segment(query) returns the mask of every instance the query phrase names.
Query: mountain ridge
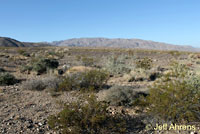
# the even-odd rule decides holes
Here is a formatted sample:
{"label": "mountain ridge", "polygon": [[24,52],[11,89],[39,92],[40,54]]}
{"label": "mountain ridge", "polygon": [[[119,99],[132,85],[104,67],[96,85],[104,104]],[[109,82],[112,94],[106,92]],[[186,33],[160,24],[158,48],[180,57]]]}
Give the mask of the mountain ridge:
{"label": "mountain ridge", "polygon": [[64,40],[49,42],[37,42],[39,43],[31,42],[21,42],[17,40],[7,37],[0,37],[0,47],[35,47],[54,46],[61,46],[80,47],[99,47],[118,48],[134,48],[141,49],[160,50],[168,50],[183,51],[200,52],[200,48],[196,48],[191,46],[176,45],[160,42],[153,41],[149,40],[145,40],[132,38],[133,39],[117,38],[105,38],[101,37],[97,38],[75,38]]}
{"label": "mountain ridge", "polygon": [[133,39],[115,38],[105,38],[99,37],[101,38],[75,38],[64,40],[51,42],[52,45],[57,46],[69,46],[88,47],[105,47],[124,48],[136,48],[143,49],[162,50],[169,50],[186,51],[193,51],[195,52],[200,51],[200,48],[196,48],[188,45],[176,45],[160,42],[153,41],[149,40],[136,39],[132,38]]}

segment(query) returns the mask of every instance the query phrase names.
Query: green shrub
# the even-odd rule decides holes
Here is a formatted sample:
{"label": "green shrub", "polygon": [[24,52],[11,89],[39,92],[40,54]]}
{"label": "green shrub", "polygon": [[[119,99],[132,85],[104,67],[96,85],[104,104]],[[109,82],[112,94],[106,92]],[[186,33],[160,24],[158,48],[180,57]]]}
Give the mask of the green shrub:
{"label": "green shrub", "polygon": [[175,122],[180,122],[184,121],[188,122],[195,121],[200,121],[199,111],[200,109],[200,104],[199,99],[200,95],[199,93],[197,94],[193,92],[190,85],[189,85],[184,81],[175,80],[169,82],[156,84],[153,88],[150,89],[149,103],[151,103],[151,112],[167,120],[171,120]]}
{"label": "green shrub", "polygon": [[37,63],[33,65],[33,70],[37,72],[37,74],[39,74],[46,73],[47,69],[47,68],[44,63]]}
{"label": "green shrub", "polygon": [[59,88],[61,91],[78,90],[85,90],[92,89],[97,90],[101,88],[107,81],[109,77],[109,75],[106,71],[102,70],[89,70],[91,71],[76,73],[72,74],[67,76],[64,80],[60,85]]}
{"label": "green shrub", "polygon": [[57,60],[53,59],[42,59],[38,62],[40,63],[44,63],[47,68],[55,69],[56,68],[59,66],[59,62]]}
{"label": "green shrub", "polygon": [[80,86],[77,80],[78,80],[78,74],[74,74],[72,75],[68,75],[65,79],[64,77],[63,83],[62,81],[59,85],[59,89],[58,87],[59,91],[65,91],[76,90],[80,89]]}
{"label": "green shrub", "polygon": [[169,121],[172,121],[176,123],[182,123],[196,121],[200,121],[200,112],[199,114],[200,106],[200,99],[199,101],[200,95],[199,88],[197,88],[199,84],[200,85],[199,81],[192,81],[188,82],[189,79],[193,80],[197,78],[190,78],[195,76],[190,76],[187,69],[182,65],[175,63],[171,69],[171,73],[164,75],[162,79],[158,81],[157,81],[150,87],[149,96],[146,98],[142,100],[142,101],[146,102],[149,106],[150,111],[149,111],[152,115],[157,116],[162,119]]}
{"label": "green shrub", "polygon": [[54,69],[58,67],[59,66],[59,62],[57,60],[53,59],[42,59],[44,58],[40,59],[37,61],[33,63],[33,70],[37,72],[39,74],[45,73],[47,70],[48,69]]}
{"label": "green shrub", "polygon": [[99,102],[96,100],[94,95],[92,95],[85,101],[88,103],[85,103],[77,102],[66,105],[62,111],[56,115],[53,115],[48,118],[48,123],[50,127],[51,128],[63,134],[112,134],[110,133],[121,134],[126,133],[126,123],[124,119],[119,117],[120,116],[111,116],[107,111],[108,106],[104,104]]}
{"label": "green shrub", "polygon": [[0,85],[12,85],[16,83],[17,83],[17,82],[16,78],[12,75],[6,72],[4,73],[0,73]]}
{"label": "green shrub", "polygon": [[22,65],[20,68],[20,72],[23,73],[27,71],[29,72],[32,71],[33,67],[29,65]]}
{"label": "green shrub", "polygon": [[87,72],[81,74],[80,79],[81,80],[80,83],[81,88],[87,88],[91,87],[95,89],[98,89],[102,87],[107,81],[109,77],[109,74],[104,70],[91,70]]}
{"label": "green shrub", "polygon": [[151,59],[147,57],[144,58],[136,61],[136,66],[137,68],[141,68],[147,70],[151,69],[153,64],[151,63],[153,63],[152,59]]}

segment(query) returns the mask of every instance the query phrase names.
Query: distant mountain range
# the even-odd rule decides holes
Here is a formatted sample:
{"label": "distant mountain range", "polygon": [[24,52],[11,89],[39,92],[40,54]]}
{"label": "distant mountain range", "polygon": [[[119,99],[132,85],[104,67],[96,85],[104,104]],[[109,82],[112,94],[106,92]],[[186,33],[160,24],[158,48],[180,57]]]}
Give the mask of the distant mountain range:
{"label": "distant mountain range", "polygon": [[49,44],[47,43],[37,43],[25,42],[21,42],[11,38],[4,37],[0,37],[0,47],[38,47],[45,46],[49,46]]}
{"label": "distant mountain range", "polygon": [[135,39],[127,39],[117,38],[113,39],[105,38],[77,38],[59,41],[50,42],[50,43],[43,42],[39,43],[21,42],[14,39],[9,38],[5,37],[0,37],[0,46],[7,47],[31,47],[50,46],[62,46],[81,47],[105,47],[124,48],[133,48],[142,49],[161,50],[168,50],[187,51],[200,52],[200,48],[195,48],[191,46],[175,45],[164,43],[151,41],[147,40]]}
{"label": "distant mountain range", "polygon": [[187,51],[200,51],[200,48],[195,48],[191,46],[175,45],[164,43],[151,41],[138,39],[127,39],[117,38],[113,39],[105,38],[73,38],[75,39],[71,39],[60,41],[56,41],[51,43],[52,45],[59,46],[70,46],[89,47],[106,47],[125,48],[134,48],[143,49],[162,50],[168,50]]}

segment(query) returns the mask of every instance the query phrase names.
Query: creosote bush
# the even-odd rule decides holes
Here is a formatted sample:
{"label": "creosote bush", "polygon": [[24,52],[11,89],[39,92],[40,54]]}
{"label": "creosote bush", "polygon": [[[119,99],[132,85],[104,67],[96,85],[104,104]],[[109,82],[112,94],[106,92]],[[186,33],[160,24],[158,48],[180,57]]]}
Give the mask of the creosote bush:
{"label": "creosote bush", "polygon": [[191,86],[186,83],[186,81],[174,80],[175,81],[166,82],[161,84],[159,83],[154,85],[154,87],[150,89],[149,103],[151,103],[151,112],[167,120],[171,120],[175,122],[180,122],[185,121],[183,122],[200,121],[200,116],[198,115],[200,108],[200,104],[199,100],[200,94],[198,93],[199,94],[193,93],[194,89],[191,89]]}
{"label": "creosote bush", "polygon": [[12,85],[16,83],[17,83],[17,81],[15,77],[16,76],[14,76],[11,74],[6,72],[2,72],[1,74],[0,72],[0,85]]}
{"label": "creosote bush", "polygon": [[67,76],[66,77],[63,81],[59,86],[59,90],[62,91],[79,90],[84,90],[88,91],[90,89],[97,90],[101,88],[107,81],[109,77],[109,74],[104,70],[90,70],[90,71],[74,73]]}
{"label": "creosote bush", "polygon": [[55,69],[59,66],[59,62],[55,59],[41,58],[36,57],[38,58],[33,58],[31,62],[32,63],[30,63],[27,65],[23,65],[20,67],[20,71],[21,73],[28,72],[30,73],[31,71],[35,71],[38,73],[36,74],[41,74],[46,73],[48,69]]}
{"label": "creosote bush", "polygon": [[196,76],[190,76],[189,74],[189,70],[183,65],[182,65],[175,63],[171,69],[171,72],[165,75],[161,79],[157,81],[150,87],[149,96],[145,98],[141,99],[143,103],[140,104],[147,104],[150,110],[149,112],[153,115],[165,120],[169,121],[173,121],[175,123],[185,123],[195,121],[200,121],[200,102],[199,97],[200,99],[200,94],[198,86],[200,83],[198,80],[193,81],[191,80],[197,79]]}
{"label": "creosote bush", "polygon": [[39,74],[45,73],[47,70],[48,69],[54,69],[58,67],[59,66],[59,62],[57,60],[53,59],[42,59],[44,58],[40,59],[37,61],[33,63],[33,70],[37,72]]}
{"label": "creosote bush", "polygon": [[116,115],[117,116],[111,116],[107,111],[108,106],[107,105],[97,101],[95,95],[91,95],[86,99],[86,103],[76,102],[70,104],[66,104],[63,110],[56,115],[53,115],[48,118],[48,123],[50,127],[51,128],[62,133],[63,134],[113,134],[111,133],[120,134],[125,134],[127,125],[125,120],[121,117]]}

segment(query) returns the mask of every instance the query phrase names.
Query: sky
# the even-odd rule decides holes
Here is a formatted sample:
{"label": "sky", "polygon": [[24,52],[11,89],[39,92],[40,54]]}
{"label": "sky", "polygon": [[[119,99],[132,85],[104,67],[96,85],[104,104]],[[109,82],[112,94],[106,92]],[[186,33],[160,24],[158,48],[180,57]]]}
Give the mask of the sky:
{"label": "sky", "polygon": [[22,41],[35,42],[48,41],[48,42],[68,39],[72,38],[91,37],[122,38],[136,38],[180,45],[191,45],[195,47],[200,47],[200,0],[0,0],[0,36],[5,37],[10,37]]}

